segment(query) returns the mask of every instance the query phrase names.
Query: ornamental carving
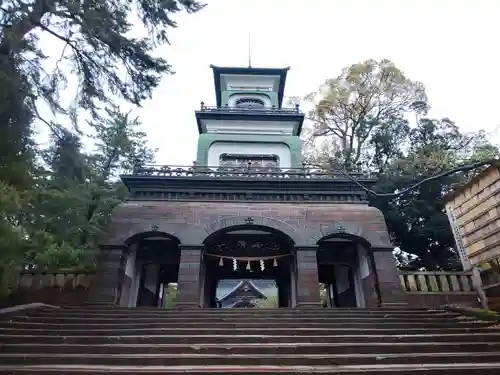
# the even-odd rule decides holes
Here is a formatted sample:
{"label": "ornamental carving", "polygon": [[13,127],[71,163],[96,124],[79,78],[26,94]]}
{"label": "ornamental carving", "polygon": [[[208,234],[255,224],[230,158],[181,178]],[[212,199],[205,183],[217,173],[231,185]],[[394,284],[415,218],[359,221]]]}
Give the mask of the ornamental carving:
{"label": "ornamental carving", "polygon": [[[270,159],[261,158],[261,162],[257,162],[257,165],[248,164],[249,158],[245,157],[245,165],[232,165],[216,167],[204,166],[175,167],[163,166],[136,165],[132,176],[184,177],[226,177],[249,178],[256,178],[297,179],[334,179],[349,180],[342,171],[327,170],[316,168],[310,168],[306,166],[302,168],[296,168],[282,169],[270,165],[279,161],[274,162]],[[353,172],[349,174],[354,178],[370,178],[370,176]]]}
{"label": "ornamental carving", "polygon": [[279,255],[288,252],[288,248],[282,246],[279,242],[272,239],[262,238],[263,237],[273,237],[271,236],[254,236],[258,238],[252,238],[252,235],[241,236],[227,236],[220,241],[209,246],[208,252],[212,254],[218,254],[226,256],[230,256],[234,255],[235,257],[248,256],[268,256]]}

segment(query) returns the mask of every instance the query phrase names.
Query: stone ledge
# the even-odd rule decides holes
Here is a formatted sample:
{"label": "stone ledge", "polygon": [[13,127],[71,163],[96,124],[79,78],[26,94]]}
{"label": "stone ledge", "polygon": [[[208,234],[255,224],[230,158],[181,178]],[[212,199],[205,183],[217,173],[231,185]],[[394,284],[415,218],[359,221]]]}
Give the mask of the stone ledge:
{"label": "stone ledge", "polygon": [[465,316],[470,317],[476,318],[480,320],[495,322],[500,322],[500,314],[490,310],[475,308],[467,307],[469,306],[456,305],[443,305],[442,308],[448,311],[458,313]]}
{"label": "stone ledge", "polygon": [[32,303],[28,304],[18,305],[6,308],[0,309],[0,320],[3,319],[8,318],[13,315],[16,315],[25,314],[29,311],[42,308],[51,308],[58,309],[59,307],[58,306],[50,305],[42,303]]}

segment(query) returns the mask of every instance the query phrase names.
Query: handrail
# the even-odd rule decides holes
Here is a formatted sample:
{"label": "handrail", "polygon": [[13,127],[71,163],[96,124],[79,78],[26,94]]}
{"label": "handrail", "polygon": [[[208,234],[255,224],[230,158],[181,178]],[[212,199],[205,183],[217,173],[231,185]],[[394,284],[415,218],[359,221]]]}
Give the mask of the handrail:
{"label": "handrail", "polygon": [[400,280],[404,290],[410,293],[475,293],[477,288],[474,284],[474,276],[472,272],[447,272],[437,271],[437,272],[421,271],[411,272],[403,271],[399,273]]}
{"label": "handrail", "polygon": [[202,101],[199,112],[231,113],[247,113],[251,112],[253,114],[282,114],[303,115],[304,113],[300,110],[298,106],[291,108],[282,108],[274,106],[272,107],[245,107],[221,106],[220,107],[214,106],[205,106]]}
{"label": "handrail", "polygon": [[[347,179],[344,172],[339,171],[322,169],[305,166],[301,168],[285,168],[252,166],[249,162],[247,166],[224,167],[216,166],[199,166],[195,165],[189,166],[147,165],[135,165],[132,176],[159,176],[182,177],[228,177],[251,178],[301,179]],[[357,178],[373,178],[369,175],[358,172],[349,172],[350,176]]]}

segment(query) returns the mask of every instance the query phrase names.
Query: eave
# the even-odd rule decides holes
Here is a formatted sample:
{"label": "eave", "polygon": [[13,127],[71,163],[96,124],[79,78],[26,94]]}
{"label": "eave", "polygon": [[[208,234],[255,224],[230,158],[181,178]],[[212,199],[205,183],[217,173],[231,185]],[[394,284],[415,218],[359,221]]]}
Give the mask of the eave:
{"label": "eave", "polygon": [[245,280],[241,280],[232,290],[229,291],[223,296],[218,300],[221,301],[221,302],[229,298],[241,288],[244,284],[248,284],[254,291],[258,296],[258,298],[265,299],[267,299],[267,297],[257,286],[256,287],[252,281]]}
{"label": "eave", "polygon": [[[129,191],[131,200],[177,200],[200,201],[280,201],[309,203],[307,202],[340,203],[367,203],[366,192],[350,180],[339,176],[335,178],[311,178],[303,177],[291,178],[228,176],[178,176],[174,175],[162,176],[143,176],[128,175],[120,177]],[[375,183],[375,179],[365,178],[357,178],[358,182],[369,188]]]}
{"label": "eave", "polygon": [[233,110],[229,111],[225,111],[221,109],[220,111],[214,111],[214,112],[199,110],[201,111],[195,111],[195,115],[198,128],[199,134],[203,134],[205,132],[202,124],[202,120],[213,120],[254,121],[260,121],[264,122],[269,121],[283,121],[298,122],[294,135],[299,136],[301,133],[305,116],[302,112],[294,113],[286,112],[281,114],[279,110],[275,111],[266,111],[260,112],[256,110],[251,113],[247,111],[238,112]]}
{"label": "eave", "polygon": [[496,168],[500,168],[500,159],[498,160],[492,160],[490,165],[484,170],[479,173],[467,182],[465,183],[456,185],[453,190],[445,195],[443,199],[445,203],[448,203],[464,192],[475,184],[476,184],[491,173],[492,170]]}
{"label": "eave", "polygon": [[213,70],[215,90],[217,106],[220,107],[222,102],[221,93],[221,75],[265,75],[278,76],[280,77],[280,81],[277,94],[278,94],[278,104],[281,108],[283,100],[285,84],[288,71],[291,67],[281,68],[264,68],[242,67],[220,67],[213,65],[209,65]]}

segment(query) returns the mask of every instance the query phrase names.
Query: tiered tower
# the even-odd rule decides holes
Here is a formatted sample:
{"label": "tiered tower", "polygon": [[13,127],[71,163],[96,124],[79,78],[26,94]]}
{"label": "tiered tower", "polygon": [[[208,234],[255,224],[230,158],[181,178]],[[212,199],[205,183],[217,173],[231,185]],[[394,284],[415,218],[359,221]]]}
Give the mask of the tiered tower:
{"label": "tiered tower", "polygon": [[[123,181],[129,189],[131,200],[159,200],[285,202],[289,201],[300,202],[366,203],[366,192],[343,173],[308,168],[303,162],[300,136],[305,117],[297,105],[288,108],[283,106],[285,83],[289,68],[219,67],[211,65],[214,79],[216,106],[208,106],[203,102],[195,114],[199,135],[196,159],[192,166],[179,167],[167,166],[138,166],[132,175],[122,176]],[[366,186],[371,186],[375,180],[357,174],[351,174]]]}
{"label": "tiered tower", "polygon": [[214,78],[216,101],[216,107],[207,107],[202,101],[200,110],[195,112],[200,135],[198,143],[196,164],[213,167],[250,167],[264,169],[277,169],[288,170],[302,168],[302,158],[299,138],[305,115],[299,111],[298,105],[293,108],[283,108],[284,89],[288,68],[279,69],[219,67],[212,66]]}
{"label": "tiered tower", "polygon": [[[170,276],[151,279],[178,283],[178,306],[183,307],[214,307],[214,284],[227,272],[233,274],[234,269],[226,270],[227,258],[243,262],[247,267],[237,270],[243,275],[253,260],[281,259],[262,271],[262,277],[273,277],[278,284],[280,307],[319,307],[319,282],[332,286],[332,306],[369,306],[401,302],[401,285],[392,254],[393,250],[382,213],[368,204],[366,192],[362,185],[371,187],[375,180],[360,174],[310,168],[303,164],[300,136],[305,116],[296,105],[289,109],[283,106],[285,82],[289,68],[212,67],[215,86],[216,106],[212,107],[203,104],[195,113],[199,136],[196,160],[191,166],[157,166],[137,165],[132,174],[121,176],[130,193],[128,200],[114,210],[108,235],[103,242],[91,299],[93,302],[122,303],[135,300],[137,282],[143,265],[152,264],[164,270]],[[150,285],[146,285],[152,297],[159,291]],[[154,247],[154,256],[149,253]]]}

